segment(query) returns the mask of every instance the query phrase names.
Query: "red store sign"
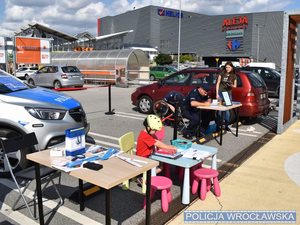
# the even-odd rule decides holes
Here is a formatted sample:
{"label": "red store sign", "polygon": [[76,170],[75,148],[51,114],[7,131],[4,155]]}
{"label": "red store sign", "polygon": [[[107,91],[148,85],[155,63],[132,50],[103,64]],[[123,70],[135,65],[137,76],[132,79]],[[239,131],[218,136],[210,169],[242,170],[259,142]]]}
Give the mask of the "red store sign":
{"label": "red store sign", "polygon": [[222,31],[233,30],[240,29],[244,29],[248,27],[248,20],[247,16],[238,16],[236,17],[230,18],[226,18],[223,20]]}

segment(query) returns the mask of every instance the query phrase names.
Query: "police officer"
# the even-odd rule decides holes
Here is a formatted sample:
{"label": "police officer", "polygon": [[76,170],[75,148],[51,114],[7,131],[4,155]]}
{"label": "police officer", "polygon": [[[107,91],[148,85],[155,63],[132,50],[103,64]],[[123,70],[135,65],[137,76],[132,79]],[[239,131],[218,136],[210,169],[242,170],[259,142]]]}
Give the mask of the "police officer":
{"label": "police officer", "polygon": [[201,119],[200,116],[200,112],[198,106],[209,106],[211,102],[211,100],[208,95],[209,87],[208,85],[204,84],[201,85],[191,91],[186,98],[184,102],[185,104],[184,103],[185,108],[183,116],[188,119],[189,119],[189,124],[186,130],[183,134],[184,137],[188,139],[192,139],[192,137],[196,135],[197,130],[200,124],[200,132],[202,129],[202,131],[206,129],[207,128],[212,117],[212,112],[209,110],[201,110]]}

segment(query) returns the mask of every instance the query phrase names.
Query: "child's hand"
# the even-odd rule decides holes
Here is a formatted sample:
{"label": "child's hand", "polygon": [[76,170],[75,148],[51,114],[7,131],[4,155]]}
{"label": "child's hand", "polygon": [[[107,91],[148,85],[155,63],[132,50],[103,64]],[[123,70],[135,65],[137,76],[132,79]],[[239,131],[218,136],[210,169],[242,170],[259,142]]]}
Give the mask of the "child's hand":
{"label": "child's hand", "polygon": [[168,151],[172,154],[175,154],[177,151],[176,147],[173,148],[175,149],[171,149]]}

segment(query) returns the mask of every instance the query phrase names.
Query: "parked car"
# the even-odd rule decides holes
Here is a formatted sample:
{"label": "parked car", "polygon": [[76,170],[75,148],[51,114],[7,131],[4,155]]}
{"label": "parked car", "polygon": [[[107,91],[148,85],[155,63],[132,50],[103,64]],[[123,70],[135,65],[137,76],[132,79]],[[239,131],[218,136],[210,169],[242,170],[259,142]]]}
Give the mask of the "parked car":
{"label": "parked car", "polygon": [[[65,139],[65,130],[69,128],[86,127],[86,133],[88,130],[88,125],[86,119],[86,115],[80,103],[76,100],[67,95],[47,89],[39,87],[33,87],[25,83],[11,75],[1,70],[0,71],[0,138],[4,139],[28,133],[35,132],[39,143],[37,149],[41,150],[64,141]],[[14,170],[18,170],[27,166],[26,154],[30,152],[32,149],[21,149],[21,150],[10,155],[9,159],[12,165]],[[4,162],[4,160],[1,146],[0,147],[0,176],[5,176],[9,174],[8,167]]]}
{"label": "parked car", "polygon": [[155,67],[150,67],[150,75],[149,77],[151,81],[161,79],[175,72],[177,72],[177,71],[174,67],[168,66],[153,66]]}
{"label": "parked car", "polygon": [[278,97],[279,97],[280,89],[280,73],[275,70],[271,68],[263,67],[247,67],[249,66],[245,67],[244,66],[243,70],[251,71],[256,73],[260,75],[266,84],[268,89],[269,96]]}
{"label": "parked car", "polygon": [[34,85],[48,87],[54,87],[55,89],[65,87],[75,86],[76,87],[82,87],[84,83],[84,76],[76,66],[56,65],[51,65],[49,66],[45,66],[40,69],[35,73],[29,76],[28,81],[29,84]]}
{"label": "parked car", "polygon": [[23,67],[19,68],[17,71],[16,69],[16,72],[15,76],[21,79],[25,79],[27,80],[29,76],[37,71],[39,69],[36,67]]}
{"label": "parked car", "polygon": [[[131,95],[132,104],[136,106],[139,112],[144,113],[151,113],[153,110],[153,103],[164,98],[163,97],[171,91],[176,91],[181,93],[186,96],[193,89],[204,82],[210,86],[210,90],[209,94],[213,99],[216,95],[215,86],[217,77],[220,72],[219,68],[189,68],[175,73],[159,81],[149,85],[137,88]],[[264,82],[260,76],[249,71],[237,71],[237,88],[232,89],[233,101],[239,101],[243,105],[240,110],[240,116],[254,118],[261,115],[268,115],[270,102],[268,98],[267,88]]]}

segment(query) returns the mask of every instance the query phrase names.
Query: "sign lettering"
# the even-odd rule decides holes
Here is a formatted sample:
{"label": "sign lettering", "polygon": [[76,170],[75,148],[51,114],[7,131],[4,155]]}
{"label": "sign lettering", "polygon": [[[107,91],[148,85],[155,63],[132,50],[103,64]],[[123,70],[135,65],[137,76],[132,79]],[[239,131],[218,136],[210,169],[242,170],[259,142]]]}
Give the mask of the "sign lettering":
{"label": "sign lettering", "polygon": [[157,14],[160,16],[164,16],[171,17],[179,18],[179,17],[183,18],[183,14],[181,11],[181,15],[179,11],[165,10],[167,9],[162,8],[158,8]]}
{"label": "sign lettering", "polygon": [[248,26],[248,20],[247,16],[240,16],[236,17],[230,18],[225,18],[223,21],[222,27],[222,31],[230,30],[243,29],[247,28]]}

